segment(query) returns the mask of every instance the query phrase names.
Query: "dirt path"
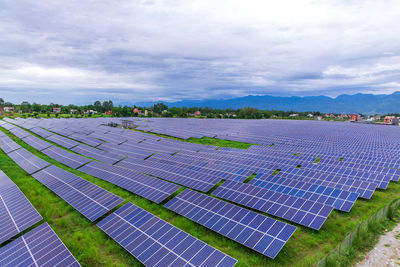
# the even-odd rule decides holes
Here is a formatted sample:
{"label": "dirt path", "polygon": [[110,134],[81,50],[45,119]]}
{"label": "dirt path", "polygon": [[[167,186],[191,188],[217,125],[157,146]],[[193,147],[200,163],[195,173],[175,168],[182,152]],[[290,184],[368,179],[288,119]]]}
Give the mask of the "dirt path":
{"label": "dirt path", "polygon": [[378,244],[367,254],[364,260],[356,265],[358,267],[384,266],[400,266],[400,224],[398,224],[393,230],[380,237]]}

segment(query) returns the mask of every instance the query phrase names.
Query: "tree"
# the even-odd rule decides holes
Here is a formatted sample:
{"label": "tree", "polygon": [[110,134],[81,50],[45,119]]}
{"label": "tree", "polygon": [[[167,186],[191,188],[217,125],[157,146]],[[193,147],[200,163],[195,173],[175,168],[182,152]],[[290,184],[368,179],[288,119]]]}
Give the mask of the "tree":
{"label": "tree", "polygon": [[153,108],[152,108],[155,113],[160,114],[165,110],[168,110],[168,106],[163,103],[159,102],[161,103],[154,104]]}
{"label": "tree", "polygon": [[94,109],[98,112],[102,112],[103,108],[101,102],[97,100],[97,101],[94,102]]}
{"label": "tree", "polygon": [[110,99],[109,101],[104,101],[103,103],[103,107],[105,111],[112,110],[114,106],[113,107],[113,103]]}
{"label": "tree", "polygon": [[30,110],[31,105],[30,104],[28,101],[23,101],[20,106],[20,110],[21,109],[23,113],[28,113]]}
{"label": "tree", "polygon": [[5,103],[3,98],[0,98],[0,106],[4,106],[4,102]]}

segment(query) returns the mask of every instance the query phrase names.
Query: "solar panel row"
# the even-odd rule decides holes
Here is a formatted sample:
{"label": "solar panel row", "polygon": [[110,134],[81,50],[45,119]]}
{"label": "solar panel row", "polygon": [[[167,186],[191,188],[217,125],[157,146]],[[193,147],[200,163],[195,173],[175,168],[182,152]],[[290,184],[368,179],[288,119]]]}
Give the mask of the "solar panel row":
{"label": "solar panel row", "polygon": [[41,267],[66,266],[74,267],[76,266],[81,266],[47,223],[45,223],[18,238],[0,249],[0,266],[9,267],[13,267],[20,266],[18,267],[32,266]]}
{"label": "solar panel row", "polygon": [[89,182],[71,173],[52,165],[33,175],[33,177],[43,184],[63,199],[87,218],[91,221],[94,221],[124,201],[123,199]]}
{"label": "solar panel row", "polygon": [[29,135],[21,140],[25,141],[24,142],[38,150],[41,151],[51,146],[52,146],[51,143],[41,140],[43,139],[37,138],[38,137],[31,135]]}
{"label": "solar panel row", "polygon": [[68,151],[55,146],[52,146],[42,151],[45,154],[51,158],[65,165],[75,169],[89,162],[91,160],[89,159],[84,157],[70,152]]}
{"label": "solar panel row", "polygon": [[66,148],[70,149],[80,144],[77,142],[62,136],[55,134],[54,134],[50,136],[46,138],[46,139],[51,141],[57,144]]}
{"label": "solar panel row", "polygon": [[7,136],[5,135],[2,136],[0,136],[0,147],[5,153],[9,153],[22,147]]}
{"label": "solar panel row", "polygon": [[128,203],[97,224],[101,229],[146,266],[230,266],[234,266],[237,261],[229,256],[195,238],[188,234],[131,203]]}
{"label": "solar panel row", "polygon": [[180,186],[143,174],[132,171],[124,168],[113,166],[98,162],[92,162],[78,169],[79,170],[96,177],[109,182],[152,201],[156,203],[160,203],[179,189]]}
{"label": "solar panel row", "polygon": [[276,256],[297,228],[287,224],[225,202],[188,189],[187,189],[167,203],[165,207],[202,225],[237,242],[257,251],[271,258],[275,258]]}
{"label": "solar panel row", "polygon": [[252,185],[240,183],[232,181],[227,181],[216,189],[212,194],[218,197],[261,211],[314,229],[319,230],[333,209],[333,207],[312,201],[261,188]]}
{"label": "solar panel row", "polygon": [[90,147],[86,145],[80,144],[79,146],[72,148],[72,151],[83,155],[89,157],[93,158],[99,161],[111,164],[113,164],[123,159],[125,156],[113,153],[108,152],[94,148]]}
{"label": "solar panel row", "polygon": [[31,174],[46,167],[51,164],[34,155],[30,152],[23,148],[19,149],[7,154],[9,157],[14,160],[14,162],[27,172],[29,174]]}
{"label": "solar panel row", "polygon": [[12,237],[37,223],[43,219],[40,215],[16,185],[8,178],[4,172],[0,171],[0,240],[0,244],[8,240]]}
{"label": "solar panel row", "polygon": [[126,161],[130,158],[127,158],[115,165],[118,166],[123,167],[128,169],[140,171],[145,173],[159,177],[166,180],[186,186],[204,192],[208,191],[218,183],[222,179],[214,177],[206,177],[200,174],[194,175],[189,175],[186,173],[177,173],[167,169],[174,168],[169,166],[161,166],[164,164],[156,164],[153,166],[146,163],[146,161]]}

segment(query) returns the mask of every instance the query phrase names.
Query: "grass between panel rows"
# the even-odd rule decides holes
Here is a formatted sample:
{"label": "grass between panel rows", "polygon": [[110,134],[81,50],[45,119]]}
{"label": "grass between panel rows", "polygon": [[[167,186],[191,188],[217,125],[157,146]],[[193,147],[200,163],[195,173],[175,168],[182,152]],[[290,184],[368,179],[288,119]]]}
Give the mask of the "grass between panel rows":
{"label": "grass between panel rows", "polygon": [[[377,190],[371,200],[358,200],[350,213],[333,211],[320,231],[316,231],[300,226],[286,245],[273,261],[262,255],[168,210],[161,205],[156,204],[111,184],[81,172],[65,166],[39,152],[14,136],[9,131],[2,130],[15,141],[34,154],[53,164],[77,175],[135,204],[222,251],[230,255],[238,260],[238,266],[311,266],[340,243],[346,235],[360,223],[381,208],[400,196],[400,184],[391,182],[387,190]],[[93,224],[56,195],[25,172],[6,155],[0,151],[0,167],[20,188],[45,219],[52,227],[78,260],[85,266],[140,266],[141,264]]]}

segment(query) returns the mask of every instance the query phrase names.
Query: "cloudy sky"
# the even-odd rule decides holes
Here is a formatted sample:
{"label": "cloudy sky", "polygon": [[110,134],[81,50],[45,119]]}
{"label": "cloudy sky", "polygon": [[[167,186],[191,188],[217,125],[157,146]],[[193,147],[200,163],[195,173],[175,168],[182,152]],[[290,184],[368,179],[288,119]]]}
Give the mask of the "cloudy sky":
{"label": "cloudy sky", "polygon": [[283,0],[278,1],[260,0],[161,0],[157,1],[133,0],[66,1],[42,0],[38,1],[2,0],[0,4],[0,98],[17,103],[25,100],[42,103],[90,103],[97,99],[104,100],[110,99],[116,102],[175,101],[184,99],[229,98],[252,94],[289,96],[322,95],[335,96],[345,93],[391,93],[400,89],[400,1],[338,0],[327,1]]}

